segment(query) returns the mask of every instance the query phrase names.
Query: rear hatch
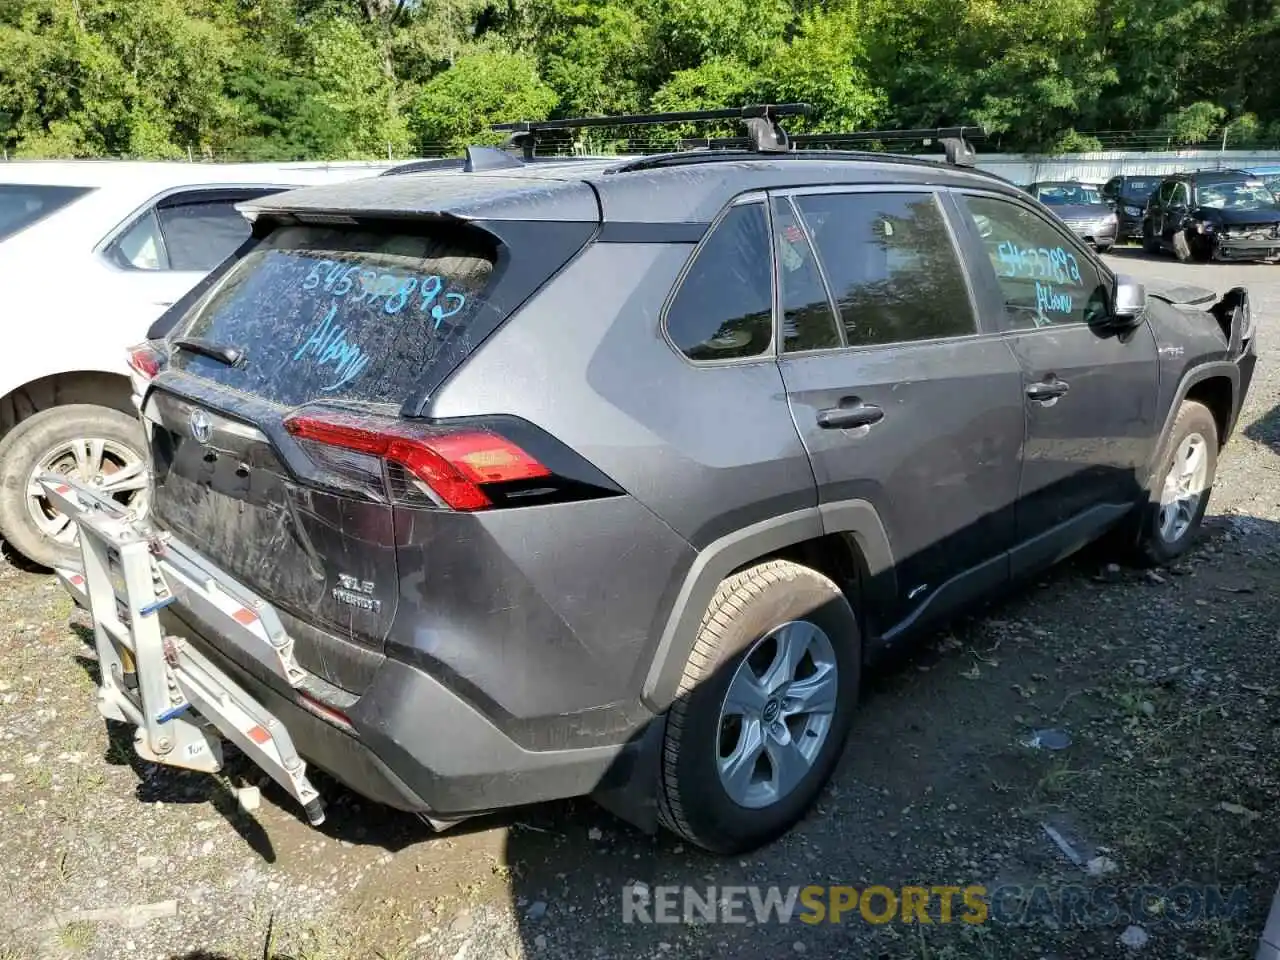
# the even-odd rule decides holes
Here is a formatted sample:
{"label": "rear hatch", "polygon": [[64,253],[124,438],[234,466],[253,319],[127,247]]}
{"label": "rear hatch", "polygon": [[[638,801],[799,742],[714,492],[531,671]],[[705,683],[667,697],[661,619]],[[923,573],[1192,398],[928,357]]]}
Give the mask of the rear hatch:
{"label": "rear hatch", "polygon": [[[296,640],[299,663],[339,686],[357,692],[368,680],[368,662],[335,647],[334,641],[378,652],[396,613],[398,586],[394,505],[399,502],[440,510],[473,509],[488,502],[482,486],[489,481],[518,479],[532,467],[519,448],[488,429],[444,430],[402,415],[417,408],[425,386],[441,381],[502,319],[519,296],[510,283],[530,285],[530,271],[513,270],[512,239],[528,225],[511,224],[509,237],[474,224],[438,219],[356,224],[335,216],[340,222],[278,225],[223,275],[165,340],[152,345],[156,371],[144,403],[153,463],[152,517],[280,610]],[[563,265],[572,251],[563,243],[541,280]],[[578,247],[590,233],[587,227],[576,234]]]}

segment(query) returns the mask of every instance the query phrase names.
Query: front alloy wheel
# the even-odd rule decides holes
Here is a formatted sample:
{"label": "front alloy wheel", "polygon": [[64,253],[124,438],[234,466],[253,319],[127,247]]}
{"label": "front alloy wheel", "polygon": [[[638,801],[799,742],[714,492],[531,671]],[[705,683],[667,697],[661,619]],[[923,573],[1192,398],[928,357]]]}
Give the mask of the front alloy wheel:
{"label": "front alloy wheel", "polygon": [[1206,496],[1209,465],[1208,442],[1198,431],[1184,436],[1176,450],[1161,492],[1158,520],[1158,533],[1167,544],[1174,544],[1185,536],[1200,514],[1201,500]]}
{"label": "front alloy wheel", "polygon": [[1174,560],[1191,548],[1206,511],[1215,477],[1219,440],[1219,425],[1213,413],[1201,402],[1184,400],[1177,413],[1157,467],[1153,472],[1147,498],[1141,511],[1135,559],[1148,564],[1163,564]]}

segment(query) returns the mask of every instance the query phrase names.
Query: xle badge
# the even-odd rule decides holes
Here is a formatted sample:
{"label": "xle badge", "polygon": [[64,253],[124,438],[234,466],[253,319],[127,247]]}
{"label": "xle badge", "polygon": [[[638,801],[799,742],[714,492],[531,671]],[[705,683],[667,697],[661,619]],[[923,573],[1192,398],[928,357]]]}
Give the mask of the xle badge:
{"label": "xle badge", "polygon": [[372,581],[363,581],[349,575],[338,573],[339,585],[332,588],[331,595],[337,602],[377,613],[380,609],[380,601],[371,596],[375,586]]}

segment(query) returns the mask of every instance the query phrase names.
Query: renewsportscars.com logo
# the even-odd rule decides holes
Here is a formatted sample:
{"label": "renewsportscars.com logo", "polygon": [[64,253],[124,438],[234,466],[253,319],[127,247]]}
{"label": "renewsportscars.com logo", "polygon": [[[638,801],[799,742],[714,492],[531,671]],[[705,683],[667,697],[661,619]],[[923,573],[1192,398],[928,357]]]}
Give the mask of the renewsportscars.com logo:
{"label": "renewsportscars.com logo", "polygon": [[898,888],[877,885],[865,887],[808,885],[787,887],[729,886],[698,888],[686,886],[658,886],[651,890],[645,884],[634,884],[623,888],[623,919],[625,923],[675,923],[700,922],[741,923],[789,923],[795,921],[811,924],[851,922],[858,919],[873,924],[885,924],[900,916],[904,922],[934,923],[931,905],[939,922],[985,923],[990,915],[984,886],[906,886]]}
{"label": "renewsportscars.com logo", "polygon": [[710,923],[871,923],[1003,925],[1106,926],[1131,923],[1188,926],[1215,920],[1242,920],[1249,907],[1248,891],[1240,886],[1225,892],[1215,885],[1181,884],[1170,887],[1141,886],[1131,890],[1107,885],[1088,886],[954,885],[867,886],[862,888],[845,885],[767,886],[654,886],[633,882],[622,889],[622,910],[624,923],[661,924]]}

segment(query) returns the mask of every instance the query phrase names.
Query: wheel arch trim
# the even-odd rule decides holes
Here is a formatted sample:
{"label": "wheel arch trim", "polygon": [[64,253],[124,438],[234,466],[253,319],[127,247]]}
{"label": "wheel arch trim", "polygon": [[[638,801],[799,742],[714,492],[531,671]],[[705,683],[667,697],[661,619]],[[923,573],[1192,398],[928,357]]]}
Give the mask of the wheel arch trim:
{"label": "wheel arch trim", "polygon": [[657,712],[665,710],[675,699],[688,656],[694,645],[699,624],[721,581],[744,565],[800,543],[832,533],[849,534],[860,549],[872,577],[892,576],[893,558],[888,538],[876,508],[866,500],[849,500],[817,506],[772,517],[734,531],[709,544],[698,553],[684,579],[664,625],[640,694],[645,705]]}
{"label": "wheel arch trim", "polygon": [[1199,364],[1186,371],[1181,378],[1165,417],[1147,469],[1147,481],[1149,486],[1159,469],[1165,448],[1182,404],[1193,387],[1206,380],[1217,377],[1223,377],[1231,383],[1232,407],[1228,422],[1228,437],[1239,414],[1240,399],[1239,394],[1240,371],[1236,363],[1229,360],[1216,360]]}

